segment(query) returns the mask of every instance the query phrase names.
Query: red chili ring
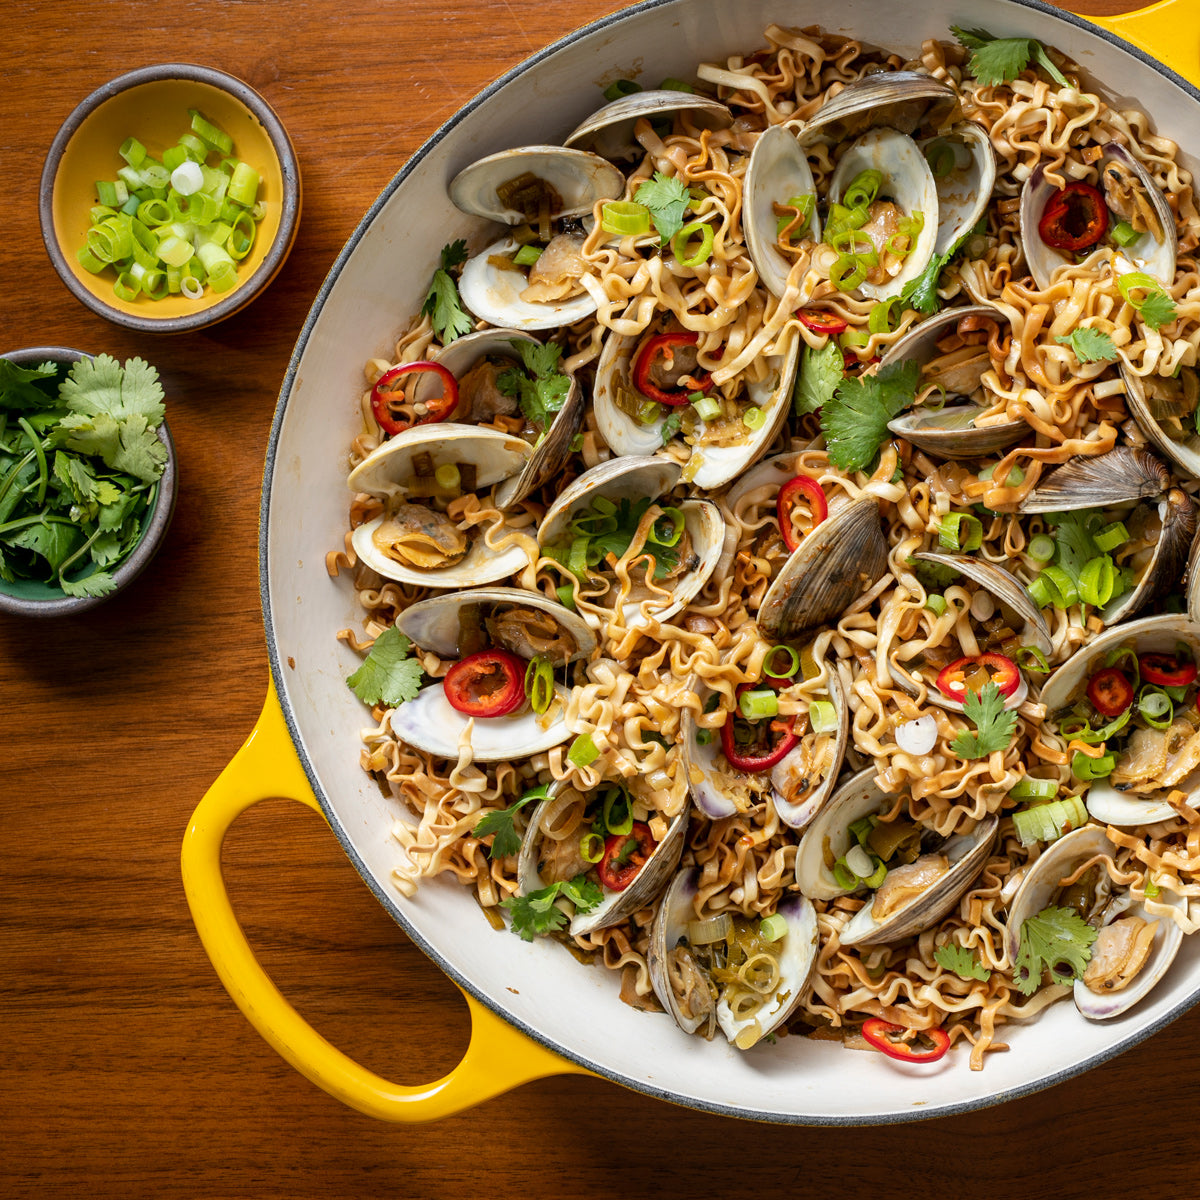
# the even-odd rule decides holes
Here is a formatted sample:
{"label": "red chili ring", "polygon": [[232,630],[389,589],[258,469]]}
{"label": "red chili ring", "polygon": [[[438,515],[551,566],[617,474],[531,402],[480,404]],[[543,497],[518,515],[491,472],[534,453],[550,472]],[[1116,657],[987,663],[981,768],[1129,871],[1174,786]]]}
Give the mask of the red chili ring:
{"label": "red chili ring", "polygon": [[1186,686],[1194,682],[1197,676],[1197,668],[1196,663],[1178,656],[1159,653],[1146,653],[1138,656],[1139,667],[1142,677],[1146,682],[1160,686]]}
{"label": "red chili ring", "polygon": [[507,715],[522,707],[526,698],[524,683],[527,664],[509,651],[494,649],[468,656],[451,666],[442,680],[445,697],[452,707],[468,716],[490,718]]}
{"label": "red chili ring", "polygon": [[[647,824],[640,822],[633,822],[630,833],[610,835],[606,840],[603,856],[597,866],[600,883],[610,891],[621,891],[628,887],[645,863],[653,853],[657,845]],[[631,839],[636,839],[637,846],[622,863],[617,863]]]}
{"label": "red chili ring", "polygon": [[794,477],[783,485],[777,497],[777,515],[783,540],[789,552],[794,552],[800,543],[795,537],[791,517],[792,510],[801,493],[809,500],[813,529],[828,517],[828,505],[826,497],[817,480],[802,474]]}
{"label": "red chili ring", "polygon": [[1133,701],[1135,696],[1133,685],[1120,669],[1113,667],[1104,669],[1091,676],[1087,684],[1086,693],[1090,702],[1105,717],[1117,717],[1127,709]]}
{"label": "red chili ring", "polygon": [[815,333],[833,336],[844,332],[848,327],[848,322],[835,314],[817,310],[807,311],[802,309],[795,312],[796,317],[806,328]]}
{"label": "red chili ring", "polygon": [[739,685],[735,694],[735,707],[727,716],[720,730],[722,750],[728,762],[737,770],[749,773],[767,771],[783,759],[798,743],[800,739],[794,732],[794,716],[769,718],[773,730],[780,733],[779,742],[765,755],[747,755],[740,752],[734,737],[735,720],[742,719],[737,701],[744,692],[767,683],[777,690],[790,686],[793,680],[781,677],[765,676],[759,683],[744,683]]}
{"label": "red chili ring", "polygon": [[673,361],[675,347],[697,345],[700,335],[695,332],[672,332],[654,336],[646,341],[634,362],[632,374],[632,380],[636,389],[650,399],[669,406],[678,407],[687,403],[689,396],[697,392],[705,394],[711,390],[713,383],[711,375],[707,372],[696,376],[683,376],[680,380],[689,380],[690,386],[669,392],[659,387],[650,377],[650,373],[660,355],[669,367]]}
{"label": "red chili ring", "polygon": [[1056,192],[1048,201],[1039,222],[1038,229],[1042,240],[1053,248],[1069,252],[1083,250],[1095,245],[1104,237],[1108,227],[1108,211],[1103,193],[1092,185],[1074,181]]}
{"label": "red chili ring", "polygon": [[[371,399],[372,413],[376,421],[385,432],[393,436],[417,425],[438,421],[450,415],[458,405],[458,394],[457,381],[448,369],[437,363],[422,360],[396,366],[384,373],[372,388]],[[403,375],[415,372],[430,372],[438,375],[443,385],[442,395],[428,406],[428,414],[411,422],[398,422],[391,415],[389,405],[393,395],[388,386]]]}
{"label": "red chili ring", "polygon": [[[874,1048],[897,1060],[912,1063],[924,1063],[937,1061],[945,1055],[950,1045],[949,1035],[941,1027],[912,1031],[901,1025],[886,1021],[877,1017],[870,1017],[863,1023],[862,1035]],[[910,1042],[893,1040],[889,1034],[913,1032],[933,1042],[933,1047],[927,1051],[917,1051]]]}
{"label": "red chili ring", "polygon": [[991,668],[994,672],[990,680],[996,684],[1002,696],[1009,697],[1017,691],[1021,681],[1020,669],[1012,659],[997,653],[987,653],[974,656],[965,656],[951,663],[940,671],[936,680],[936,685],[942,693],[958,701],[964,701],[968,690],[961,678],[967,665],[975,665]]}

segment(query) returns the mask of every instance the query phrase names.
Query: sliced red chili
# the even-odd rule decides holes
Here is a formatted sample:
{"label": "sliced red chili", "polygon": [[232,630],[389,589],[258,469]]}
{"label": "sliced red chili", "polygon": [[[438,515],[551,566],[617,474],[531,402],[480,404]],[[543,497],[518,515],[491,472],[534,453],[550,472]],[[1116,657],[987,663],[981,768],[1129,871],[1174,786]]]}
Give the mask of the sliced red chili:
{"label": "sliced red chili", "polygon": [[1147,682],[1161,686],[1185,686],[1192,683],[1197,677],[1197,666],[1192,658],[1161,653],[1146,653],[1138,656],[1139,668],[1143,679]]}
{"label": "sliced red chili", "polygon": [[824,492],[817,480],[805,475],[797,475],[783,485],[777,497],[777,514],[782,536],[789,552],[795,551],[800,543],[795,534],[791,512],[802,496],[808,500],[811,514],[811,524],[813,529],[828,517],[828,505]]}
{"label": "sliced red chili", "polygon": [[605,840],[604,853],[597,867],[600,882],[606,888],[613,891],[620,891],[628,887],[641,868],[653,853],[657,845],[647,824],[634,821],[630,833],[611,835]]}
{"label": "sliced red chili", "polygon": [[1115,667],[1100,670],[1089,679],[1086,691],[1089,700],[1098,712],[1108,717],[1116,717],[1125,711],[1134,700],[1135,692],[1132,684],[1123,672]]}
{"label": "sliced red chili", "polygon": [[486,718],[508,715],[521,707],[525,701],[524,679],[528,665],[515,655],[503,650],[493,649],[468,656],[451,666],[442,680],[446,700],[458,711],[470,716]]}
{"label": "sliced red chili", "polygon": [[1103,193],[1088,183],[1074,182],[1056,192],[1048,201],[1039,222],[1039,233],[1046,244],[1056,249],[1072,252],[1086,249],[1098,243],[1106,233],[1108,226],[1108,211]]}
{"label": "sliced red chili", "polygon": [[815,333],[833,336],[844,332],[848,327],[848,322],[835,314],[816,310],[801,310],[796,311],[795,315],[806,328]]}
{"label": "sliced red chili", "polygon": [[[863,1023],[862,1035],[872,1046],[890,1057],[905,1062],[924,1063],[937,1061],[945,1055],[950,1045],[949,1035],[940,1027],[914,1031],[877,1017],[870,1017]],[[933,1044],[927,1047],[918,1044],[917,1038]]]}
{"label": "sliced red chili", "polygon": [[[396,366],[384,373],[372,388],[371,405],[374,418],[385,432],[393,436],[417,425],[438,421],[449,417],[458,404],[458,391],[456,379],[447,368],[437,363],[422,360]],[[390,386],[403,376],[414,373],[435,373],[442,382],[442,395],[427,403],[427,413],[410,421],[405,415],[398,420],[390,407],[395,400],[403,398],[403,394]]]}
{"label": "sliced red chili", "polygon": [[1014,695],[1021,682],[1020,668],[1012,659],[997,653],[986,653],[973,656],[965,656],[951,663],[937,675],[936,685],[942,693],[958,701],[964,701],[968,690],[980,692],[990,682],[996,684],[1001,694],[1006,697]]}
{"label": "sliced red chili", "polygon": [[695,346],[700,338],[697,332],[673,332],[654,336],[646,341],[636,358],[632,374],[634,386],[645,396],[660,403],[675,407],[687,404],[689,396],[697,392],[705,394],[712,389],[713,382],[710,374],[702,372],[695,374],[680,374],[670,391],[659,385],[652,374],[659,369],[669,370],[673,367],[676,349],[686,346]]}
{"label": "sliced red chili", "polygon": [[[727,760],[737,770],[749,773],[766,771],[778,764],[800,741],[793,729],[794,717],[774,717],[751,722],[742,716],[737,703],[721,728],[722,749]],[[788,686],[794,681],[781,677],[765,676],[760,683],[742,683],[735,692],[738,700],[746,690],[761,688],[764,683],[779,689]]]}

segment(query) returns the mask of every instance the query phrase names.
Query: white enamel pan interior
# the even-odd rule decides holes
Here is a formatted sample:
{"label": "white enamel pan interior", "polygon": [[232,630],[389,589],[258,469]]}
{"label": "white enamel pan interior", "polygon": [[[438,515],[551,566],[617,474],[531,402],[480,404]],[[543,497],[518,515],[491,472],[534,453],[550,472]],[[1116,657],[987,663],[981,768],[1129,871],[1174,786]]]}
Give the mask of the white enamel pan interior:
{"label": "white enamel pan interior", "polygon": [[1200,994],[1200,939],[1188,939],[1165,983],[1129,1015],[1104,1024],[1087,1024],[1069,1003],[1058,1004],[1030,1026],[1000,1031],[1012,1050],[988,1056],[983,1072],[969,1071],[964,1048],[923,1069],[797,1037],[747,1053],[682,1034],[666,1016],[639,1013],[619,1002],[616,975],[580,964],[560,947],[491,930],[467,890],[440,880],[427,881],[414,900],[404,900],[388,878],[400,852],[388,831],[399,814],[358,767],[359,733],[370,718],[344,681],[360,660],[334,637],[339,628],[360,625],[349,578],[329,579],[325,554],[342,546],[348,501],[346,448],[357,429],[364,361],[388,353],[398,331],[420,306],[442,244],[460,236],[481,247],[484,225],[452,208],[445,186],[469,161],[514,145],[557,142],[602,102],[600,85],[642,63],[647,85],[665,76],[690,76],[696,63],[760,48],[767,24],[817,25],[915,56],[924,37],[949,37],[949,26],[983,27],[998,36],[1029,35],[1065,48],[1108,87],[1109,99],[1124,97],[1153,115],[1159,131],[1186,146],[1200,139],[1200,94],[1177,76],[1094,26],[1029,0],[842,0],[836,5],[799,0],[784,4],[753,0],[668,0],[628,9],[564,39],[501,79],[454,117],[401,169],[347,244],[316,299],[288,369],[270,439],[262,497],[260,564],[263,609],[272,671],[295,746],[332,829],[381,903],[440,967],[468,992],[536,1040],[575,1062],[637,1090],[705,1110],[767,1120],[809,1124],[864,1124],[910,1120],[972,1109],[1033,1091],[1096,1065],[1152,1033],[1183,1012]]}

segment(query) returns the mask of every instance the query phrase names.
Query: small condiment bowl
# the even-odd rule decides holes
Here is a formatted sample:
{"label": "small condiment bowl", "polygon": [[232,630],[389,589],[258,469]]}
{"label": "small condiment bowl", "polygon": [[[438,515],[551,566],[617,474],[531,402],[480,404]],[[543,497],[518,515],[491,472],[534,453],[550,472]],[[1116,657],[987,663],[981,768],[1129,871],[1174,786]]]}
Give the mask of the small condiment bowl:
{"label": "small condiment bowl", "polygon": [[[295,241],[301,206],[301,182],[296,154],[282,123],[263,97],[247,84],[224,72],[194,64],[170,63],[136,69],[109,82],[79,103],[55,136],[43,169],[39,202],[42,233],[51,261],[68,288],[90,309],[119,325],[146,333],[185,333],[226,319],[258,296],[277,274]],[[237,265],[237,284],[222,294],[207,287],[197,300],[178,293],[155,300],[140,293],[128,301],[114,293],[115,272],[110,268],[97,275],[84,268],[76,258],[92,224],[90,213],[97,201],[95,182],[115,179],[119,168],[125,165],[118,152],[127,138],[136,137],[156,159],[188,132],[193,108],[231,136],[234,155],[255,168],[260,176],[258,198],[266,208],[252,249]]]}
{"label": "small condiment bowl", "polygon": [[[55,584],[26,579],[10,581],[0,578],[0,611],[28,617],[57,617],[78,615],[103,603],[127,588],[144,570],[162,545],[173,515],[177,491],[177,466],[174,446],[165,418],[157,432],[167,451],[167,458],[153,503],[144,522],[140,538],[133,550],[112,572],[114,588],[103,596],[68,596]],[[37,347],[17,350],[0,355],[26,369],[50,361],[60,365],[60,371],[68,370],[72,363],[94,356],[78,350],[61,347]]]}

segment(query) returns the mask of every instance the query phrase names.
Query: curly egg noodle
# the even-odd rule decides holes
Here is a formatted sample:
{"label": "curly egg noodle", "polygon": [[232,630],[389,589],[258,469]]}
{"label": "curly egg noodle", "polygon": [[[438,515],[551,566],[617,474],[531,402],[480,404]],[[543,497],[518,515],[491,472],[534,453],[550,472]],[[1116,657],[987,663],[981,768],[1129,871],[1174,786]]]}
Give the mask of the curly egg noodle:
{"label": "curly egg noodle", "polygon": [[[727,104],[736,119],[726,130],[700,128],[682,111],[667,130],[640,123],[641,159],[627,170],[626,200],[657,171],[704,193],[689,215],[713,230],[711,255],[687,267],[653,236],[611,237],[597,221],[583,243],[583,286],[596,302],[596,315],[550,335],[563,349],[563,368],[588,384],[608,335],[640,336],[666,317],[697,336],[698,361],[722,397],[736,399],[796,337],[816,351],[829,341],[796,318],[803,278],[822,269],[820,244],[795,248],[782,298],[763,288],[742,236],[743,184],[750,153],[764,128],[807,120],[847,85],[872,72],[922,70],[955,88],[965,118],[986,128],[999,165],[984,229],[940,277],[943,306],[986,305],[1002,319],[988,339],[980,424],[1024,420],[1031,431],[981,478],[982,460],[939,461],[903,439],[886,441],[872,473],[835,467],[815,415],[795,417],[770,450],[819,483],[833,511],[866,495],[879,502],[887,548],[887,572],[834,622],[806,636],[814,669],[785,701],[794,710],[838,678],[848,702],[849,742],[844,771],[871,768],[890,805],[882,820],[906,817],[943,836],[969,832],[992,813],[1000,817],[999,837],[974,881],[944,918],[912,938],[882,945],[841,945],[842,930],[864,903],[861,894],[815,901],[820,945],[815,974],[783,1032],[854,1039],[864,1019],[877,1017],[915,1031],[943,1027],[953,1043],[969,1042],[972,1068],[1003,1045],[1003,1026],[1035,1015],[1068,991],[1051,983],[1023,996],[1006,945],[1006,904],[1041,846],[1023,846],[1013,830],[1011,788],[1027,777],[1056,783],[1059,798],[1084,795],[1089,785],[1072,774],[1072,750],[1039,700],[1035,673],[1007,746],[964,759],[951,746],[973,723],[898,682],[897,666],[952,647],[965,656],[980,652],[969,580],[948,583],[935,607],[912,556],[937,548],[942,520],[951,510],[980,504],[981,557],[1028,585],[1039,569],[1027,551],[1048,522],[1017,507],[1052,466],[1147,441],[1126,409],[1120,366],[1139,377],[1166,377],[1195,366],[1200,338],[1200,222],[1190,175],[1144,116],[1083,91],[1077,67],[1052,50],[1070,85],[1056,84],[1032,65],[1009,83],[980,85],[956,44],[928,41],[916,63],[818,32],[771,27],[764,50],[698,66],[698,86]],[[452,873],[500,927],[500,903],[518,893],[516,856],[489,858],[489,842],[473,834],[483,814],[507,808],[537,784],[560,780],[584,795],[611,781],[629,789],[635,817],[661,838],[675,816],[690,813],[682,866],[698,869],[696,913],[767,917],[797,886],[798,831],[780,822],[769,788],[744,787],[734,816],[712,820],[692,804],[681,745],[685,715],[716,738],[742,683],[760,681],[772,644],[755,621],[767,590],[788,557],[776,514],[777,485],[711,491],[728,531],[720,562],[698,595],[669,620],[656,620],[654,600],[671,597],[671,580],[654,581],[652,555],[625,555],[605,582],[579,581],[537,547],[536,526],[571,479],[611,456],[590,410],[567,471],[504,515],[485,490],[455,499],[447,515],[469,537],[482,531],[493,551],[516,540],[528,561],[507,583],[556,599],[564,585],[599,633],[592,656],[559,671],[570,735],[588,735],[600,753],[589,765],[574,766],[564,745],[512,762],[476,763],[465,738],[456,760],[441,759],[397,740],[381,703],[362,736],[361,765],[401,807],[395,884],[409,896],[424,878]],[[1049,287],[1039,291],[1025,264],[1018,212],[1022,184],[1039,165],[1055,184],[1097,177],[1091,148],[1114,142],[1125,147],[1161,189],[1177,222],[1178,261],[1168,292],[1176,315],[1156,329],[1140,319],[1099,249],[1057,270]],[[1144,827],[1107,830],[1116,852],[1099,860],[1108,878],[1188,933],[1200,926],[1200,815],[1179,803],[1176,817]],[[565,940],[578,956],[620,973],[623,1000],[657,1010],[647,960],[653,904],[618,924]],[[360,653],[431,589],[391,582],[357,562],[348,534],[345,549],[329,555],[330,574],[350,573],[365,622],[338,635]],[[862,334],[847,347],[848,368],[868,367],[924,318],[903,304],[882,332],[867,327],[875,302],[833,287],[826,274],[808,300]],[[1046,607],[1052,669],[1089,644],[1104,629],[1097,610]],[[368,386],[393,365],[434,357],[441,346],[425,315],[402,332],[391,356],[366,363]],[[1109,335],[1118,360],[1082,362],[1063,339],[1082,326]],[[897,742],[897,727],[925,716],[936,722],[936,741],[926,754],[907,753]],[[383,442],[367,391],[361,401],[363,429],[350,448],[354,465]],[[965,978],[937,963],[934,951],[948,944],[970,950],[986,979]],[[833,149],[817,143],[807,152],[820,196],[834,167]],[[358,494],[349,510],[352,528],[380,514],[382,500]],[[429,679],[440,680],[451,663],[422,648],[415,651]],[[676,439],[659,453],[686,463],[688,442]],[[1185,900],[1174,908],[1154,900],[1167,887]],[[1200,484],[1173,474],[1173,484],[1193,495]],[[642,609],[641,622],[626,621],[630,598]],[[517,832],[526,832],[530,809],[516,816]]]}

